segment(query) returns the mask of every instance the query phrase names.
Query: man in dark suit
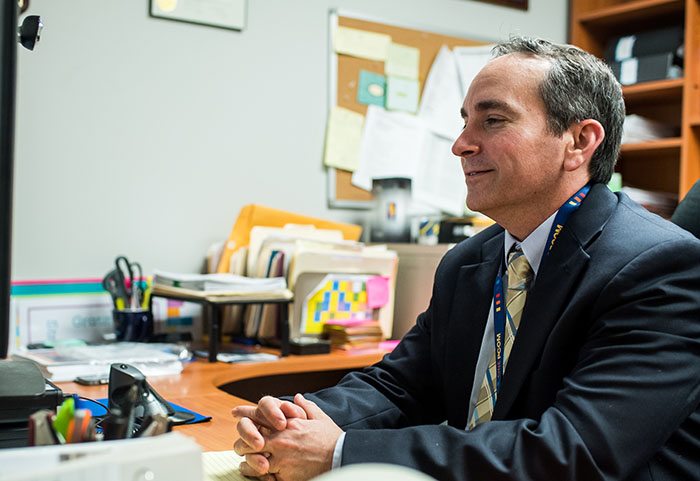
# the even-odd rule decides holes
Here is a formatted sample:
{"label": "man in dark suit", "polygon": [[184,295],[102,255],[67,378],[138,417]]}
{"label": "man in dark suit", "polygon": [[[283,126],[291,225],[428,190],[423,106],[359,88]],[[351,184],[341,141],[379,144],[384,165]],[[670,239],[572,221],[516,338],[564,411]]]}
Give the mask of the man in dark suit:
{"label": "man in dark suit", "polygon": [[676,224],[700,238],[700,180],[698,180],[686,194],[675,210],[670,220]]}
{"label": "man in dark suit", "polygon": [[[410,466],[441,480],[690,480],[700,475],[700,241],[606,187],[618,155],[624,110],[620,86],[604,64],[578,48],[518,37],[495,48],[496,57],[474,78],[461,110],[466,125],[452,148],[461,161],[468,188],[467,205],[499,223],[449,250],[437,270],[430,305],[396,349],[376,365],[345,377],[337,386],[287,401],[266,397],[255,407],[235,407],[240,437],[233,449],[247,457],[240,471],[266,479],[308,479],[335,466],[364,462],[383,462]],[[517,258],[525,267],[522,275],[510,272]],[[515,308],[516,290],[527,300]],[[520,279],[511,292],[511,277]]]}

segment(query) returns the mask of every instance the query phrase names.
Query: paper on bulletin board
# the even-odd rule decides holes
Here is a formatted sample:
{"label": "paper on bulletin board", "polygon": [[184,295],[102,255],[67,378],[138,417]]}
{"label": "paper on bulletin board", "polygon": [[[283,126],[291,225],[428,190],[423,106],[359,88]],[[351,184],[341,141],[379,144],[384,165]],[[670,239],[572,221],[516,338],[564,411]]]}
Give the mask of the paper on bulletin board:
{"label": "paper on bulletin board", "polygon": [[388,51],[387,59],[385,63],[385,74],[388,76],[401,77],[401,78],[417,80],[419,76],[419,68],[420,52],[418,48],[408,46],[395,43],[390,43]]}
{"label": "paper on bulletin board", "polygon": [[400,112],[390,112],[376,106],[369,105],[365,121],[365,127],[360,150],[358,169],[352,174],[352,184],[366,190],[372,190],[372,179],[397,177],[402,178],[413,178],[420,158],[422,139],[427,130],[420,119],[415,116]]}
{"label": "paper on bulletin board", "polygon": [[391,76],[387,78],[386,108],[389,110],[396,110],[414,113],[418,110],[419,96],[419,82],[416,80],[407,79]]}
{"label": "paper on bulletin board", "polygon": [[387,58],[389,46],[391,42],[391,36],[384,34],[380,34],[346,27],[338,26],[334,32],[334,51],[337,53],[362,58],[379,61],[385,61]]}
{"label": "paper on bulletin board", "polygon": [[452,140],[429,132],[423,139],[421,155],[422,161],[418,163],[418,168],[412,183],[412,195],[415,200],[455,216],[461,216],[465,214],[466,200],[466,185],[460,159],[451,153]]}
{"label": "paper on bulletin board", "polygon": [[352,174],[352,184],[370,191],[373,179],[390,178],[394,177],[411,179],[411,194],[414,199],[453,215],[462,215],[464,211],[466,188],[459,158],[451,153],[452,140],[434,134],[422,120],[416,116],[401,112],[390,112],[375,106],[369,106],[365,122],[365,127],[360,152],[358,169]]}
{"label": "paper on bulletin board", "polygon": [[443,45],[435,59],[428,74],[422,94],[422,98],[418,115],[433,132],[451,140],[456,138],[464,124],[458,108],[462,104],[463,98],[455,56],[449,48]]}
{"label": "paper on bulletin board", "polygon": [[357,103],[368,105],[376,105],[382,107],[385,105],[386,93],[386,77],[382,75],[377,74],[364,70],[360,70],[359,75]]}
{"label": "paper on bulletin board", "polygon": [[324,160],[325,165],[353,172],[357,169],[359,153],[362,137],[362,132],[364,120],[363,115],[341,107],[333,106],[330,112],[327,130]]}
{"label": "paper on bulletin board", "polygon": [[492,57],[491,51],[494,45],[485,45],[483,46],[461,47],[454,47],[453,51],[455,55],[459,73],[463,96],[465,96],[468,89],[473,79]]}

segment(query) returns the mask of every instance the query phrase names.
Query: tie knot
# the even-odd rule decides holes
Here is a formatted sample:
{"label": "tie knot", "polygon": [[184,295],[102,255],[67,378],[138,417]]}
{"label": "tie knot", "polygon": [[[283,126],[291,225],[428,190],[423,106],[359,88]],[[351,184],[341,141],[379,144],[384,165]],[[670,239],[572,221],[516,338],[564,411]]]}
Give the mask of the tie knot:
{"label": "tie knot", "polygon": [[508,289],[526,289],[533,273],[532,269],[524,253],[519,248],[515,248],[509,252],[507,264],[508,278]]}

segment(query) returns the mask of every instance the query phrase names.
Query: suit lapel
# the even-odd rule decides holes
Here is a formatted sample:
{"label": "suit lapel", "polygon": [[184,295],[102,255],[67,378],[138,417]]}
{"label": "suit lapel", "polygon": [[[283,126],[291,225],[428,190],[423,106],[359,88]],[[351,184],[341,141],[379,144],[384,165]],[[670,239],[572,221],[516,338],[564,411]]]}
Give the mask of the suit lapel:
{"label": "suit lapel", "polygon": [[535,283],[529,292],[521,323],[507,364],[493,416],[494,419],[503,419],[512,406],[524,382],[541,354],[544,345],[565,306],[570,300],[583,272],[588,263],[589,257],[585,250],[594,240],[607,222],[615,207],[617,199],[605,186],[597,184],[592,187],[587,198],[572,216],[562,230],[554,246],[547,257],[543,259]]}
{"label": "suit lapel", "polygon": [[447,346],[444,365],[451,370],[449,381],[453,393],[447,398],[450,405],[449,414],[450,424],[459,427],[466,427],[469,398],[474,380],[474,368],[477,362],[493,292],[493,282],[496,277],[503,250],[503,232],[483,243],[481,251],[481,262],[461,266],[455,286],[455,293],[450,311]]}

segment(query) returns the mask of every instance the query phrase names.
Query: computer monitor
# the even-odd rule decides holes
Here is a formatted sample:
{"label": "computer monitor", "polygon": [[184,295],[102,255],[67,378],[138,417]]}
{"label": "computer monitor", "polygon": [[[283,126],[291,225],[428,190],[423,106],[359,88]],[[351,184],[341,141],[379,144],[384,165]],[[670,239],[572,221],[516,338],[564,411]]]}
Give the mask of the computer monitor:
{"label": "computer monitor", "polygon": [[0,359],[7,357],[9,345],[10,315],[11,259],[12,221],[12,203],[15,104],[18,5],[17,0],[0,0],[1,4],[0,11]]}

